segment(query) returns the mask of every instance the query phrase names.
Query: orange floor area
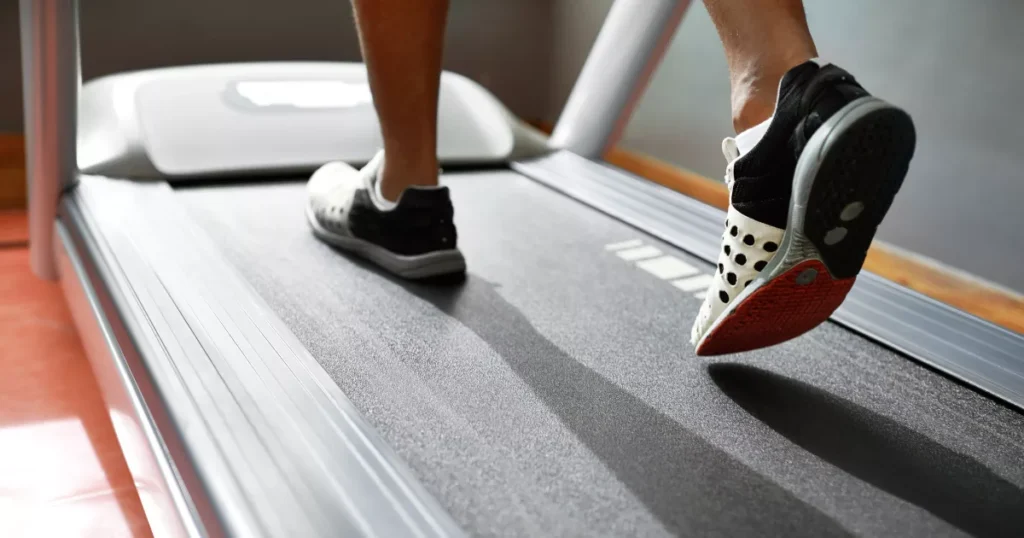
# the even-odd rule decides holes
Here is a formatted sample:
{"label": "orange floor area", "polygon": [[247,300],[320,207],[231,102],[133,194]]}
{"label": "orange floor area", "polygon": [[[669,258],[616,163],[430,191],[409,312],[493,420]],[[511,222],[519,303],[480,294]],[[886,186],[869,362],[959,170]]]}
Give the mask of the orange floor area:
{"label": "orange floor area", "polygon": [[[37,279],[29,270],[27,249],[13,237],[13,244],[0,245],[0,537],[43,536],[76,537],[152,537],[139,497],[115,436],[107,410],[58,285]],[[4,236],[14,236],[11,228],[5,226]],[[12,215],[6,214],[4,223],[11,222]]]}
{"label": "orange floor area", "polygon": [[0,248],[19,246],[27,246],[28,234],[28,225],[25,211],[21,210],[0,210]]}

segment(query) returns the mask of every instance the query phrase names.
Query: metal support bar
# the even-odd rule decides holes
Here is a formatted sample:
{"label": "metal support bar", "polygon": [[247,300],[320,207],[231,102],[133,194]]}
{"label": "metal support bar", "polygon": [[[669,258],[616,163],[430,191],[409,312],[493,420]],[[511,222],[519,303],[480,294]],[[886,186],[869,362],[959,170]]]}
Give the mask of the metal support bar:
{"label": "metal support bar", "polygon": [[77,0],[20,0],[20,14],[26,166],[28,190],[30,253],[31,266],[36,275],[46,279],[57,279],[57,273],[52,244],[58,201],[62,189],[74,182],[77,170],[76,146],[78,93],[81,83]]}
{"label": "metal support bar", "polygon": [[621,136],[636,104],[639,100],[670,42],[689,5],[691,0],[616,0],[609,13],[591,50],[550,139],[550,145],[589,158],[600,158]]}

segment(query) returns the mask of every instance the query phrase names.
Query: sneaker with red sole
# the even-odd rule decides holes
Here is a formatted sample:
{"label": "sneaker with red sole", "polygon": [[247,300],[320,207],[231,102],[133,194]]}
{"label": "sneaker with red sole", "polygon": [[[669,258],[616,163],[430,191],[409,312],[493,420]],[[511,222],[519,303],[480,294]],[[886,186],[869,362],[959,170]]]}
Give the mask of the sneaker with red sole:
{"label": "sneaker with red sole", "polygon": [[849,73],[833,65],[821,66],[812,60],[790,70],[781,80],[774,115],[763,123],[723,142],[730,200],[716,274],[692,328],[691,339],[699,356],[735,353],[774,345],[801,335],[827,320],[844,300],[861,269],[875,232],[889,209],[905,177],[914,151],[916,137],[913,122],[906,112],[870,95]]}

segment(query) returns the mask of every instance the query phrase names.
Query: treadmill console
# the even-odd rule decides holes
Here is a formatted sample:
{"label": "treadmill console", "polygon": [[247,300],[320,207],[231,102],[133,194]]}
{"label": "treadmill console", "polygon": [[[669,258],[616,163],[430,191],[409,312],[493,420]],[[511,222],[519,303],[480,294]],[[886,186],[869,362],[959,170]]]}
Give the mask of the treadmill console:
{"label": "treadmill console", "polygon": [[[85,173],[118,177],[165,179],[173,181],[230,175],[307,173],[327,161],[342,160],[357,166],[368,161],[383,145],[363,63],[316,63],[247,63],[164,68],[108,76],[84,84],[80,95],[78,157],[80,169]],[[492,164],[506,161],[514,147],[513,117],[494,96],[478,84],[456,73],[443,73],[439,104],[438,149],[442,164]]]}

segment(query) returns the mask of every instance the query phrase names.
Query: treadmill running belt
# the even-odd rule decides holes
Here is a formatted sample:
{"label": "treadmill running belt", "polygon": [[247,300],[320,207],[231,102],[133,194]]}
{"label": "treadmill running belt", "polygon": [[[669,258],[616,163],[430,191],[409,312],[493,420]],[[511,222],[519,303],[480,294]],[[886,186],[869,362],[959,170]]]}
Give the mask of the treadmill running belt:
{"label": "treadmill running belt", "polygon": [[183,188],[176,192],[205,230],[462,527],[473,536],[842,536],[854,534],[904,536],[1024,536],[1024,416],[831,323],[793,341],[760,352],[709,359],[695,357],[687,337],[707,277],[715,268],[511,171],[444,175],[455,199],[459,241],[469,263],[469,277],[462,285],[432,286],[402,283],[313,239],[304,220],[304,182],[284,182]]}

